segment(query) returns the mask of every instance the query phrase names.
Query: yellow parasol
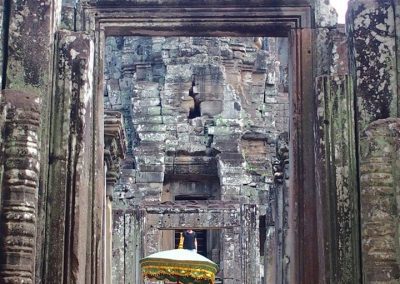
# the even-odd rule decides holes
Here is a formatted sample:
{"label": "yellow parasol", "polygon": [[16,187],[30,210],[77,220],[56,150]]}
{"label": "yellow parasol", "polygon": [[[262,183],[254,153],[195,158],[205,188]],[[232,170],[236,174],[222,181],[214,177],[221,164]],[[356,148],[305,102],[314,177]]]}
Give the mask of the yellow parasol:
{"label": "yellow parasol", "polygon": [[175,281],[179,283],[208,284],[215,284],[215,275],[218,269],[217,264],[199,254],[190,250],[182,249],[183,238],[181,233],[181,240],[178,249],[163,251],[150,255],[140,260],[140,263],[143,277],[149,279],[166,280]]}

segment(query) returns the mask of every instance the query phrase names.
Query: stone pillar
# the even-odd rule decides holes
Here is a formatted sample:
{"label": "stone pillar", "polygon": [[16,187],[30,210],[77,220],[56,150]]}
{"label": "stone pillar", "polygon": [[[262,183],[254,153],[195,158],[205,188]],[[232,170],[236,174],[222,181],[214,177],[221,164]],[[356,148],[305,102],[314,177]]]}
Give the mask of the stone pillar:
{"label": "stone pillar", "polygon": [[138,214],[139,210],[113,209],[113,221],[112,225],[113,229],[112,246],[112,283],[140,283],[141,276],[141,272],[139,264],[139,260],[143,257],[142,251],[143,247],[141,243],[141,236],[142,232],[140,229],[140,221],[137,214]]}
{"label": "stone pillar", "polygon": [[325,258],[324,269],[327,281],[337,283],[357,283],[361,282],[359,267],[359,247],[358,196],[357,183],[354,111],[354,101],[352,83],[350,76],[319,76],[316,82],[316,88],[318,108],[316,130],[316,149],[315,154],[318,198],[320,202],[318,207],[319,215],[325,215],[327,221],[319,225],[319,234],[324,241],[319,243],[320,249]]}
{"label": "stone pillar", "polygon": [[352,72],[356,83],[355,86],[359,121],[358,125],[361,132],[367,127],[370,122],[380,119],[399,116],[397,89],[395,24],[394,15],[394,11],[391,0],[353,0],[349,2],[348,21],[347,19],[350,38],[350,56]]}
{"label": "stone pillar", "polygon": [[[251,204],[244,204],[241,209],[242,213],[242,227],[241,238],[242,244],[241,255],[242,263],[243,283],[250,284],[260,284],[260,259],[259,234],[258,217],[259,219],[258,210],[258,206]],[[236,276],[238,273],[236,270]]]}
{"label": "stone pillar", "polygon": [[6,104],[7,114],[4,129],[5,136],[4,143],[4,150],[2,160],[4,164],[4,174],[2,184],[0,238],[0,277],[2,283],[35,283],[35,261],[37,226],[37,215],[39,180],[39,158],[40,148],[39,144],[40,122],[39,100],[37,96],[18,91],[6,90],[3,95]]}
{"label": "stone pillar", "polygon": [[105,158],[104,158],[107,170],[106,173],[106,191],[104,209],[104,230],[105,234],[104,239],[104,249],[105,251],[104,256],[105,260],[104,283],[112,283],[112,234],[113,230],[112,225],[112,203],[113,189],[120,175],[120,160],[123,159],[126,151],[125,136],[123,125],[123,118],[121,112],[111,111],[105,111],[104,122],[104,136],[105,148],[104,150]]}
{"label": "stone pillar", "polygon": [[[140,195],[141,201],[161,201],[165,172],[165,163],[166,161],[165,148],[168,143],[166,139],[166,118],[161,115],[167,114],[166,106],[164,107],[160,97],[160,93],[158,84],[146,81],[137,80],[135,87],[134,96],[132,100],[134,128],[140,141],[133,151],[136,169],[135,182],[136,194]],[[151,228],[147,228],[143,231],[147,233],[140,244],[143,250],[143,257],[161,250],[161,232],[157,229]]]}
{"label": "stone pillar", "polygon": [[398,243],[393,233],[399,229],[394,227],[397,222],[395,207],[396,202],[395,189],[395,181],[399,179],[393,174],[396,167],[392,160],[394,154],[387,151],[395,151],[398,137],[391,118],[399,116],[398,82],[396,50],[395,13],[392,0],[353,0],[349,2],[348,20],[348,27],[350,39],[350,65],[355,84],[354,88],[357,101],[356,123],[358,128],[360,176],[361,232],[363,277],[367,283],[375,282],[384,283],[399,282],[399,263],[395,256]]}
{"label": "stone pillar", "polygon": [[362,158],[360,165],[361,195],[361,210],[363,266],[363,277],[367,283],[392,283],[400,281],[400,266],[398,255],[400,250],[398,234],[400,228],[398,219],[400,206],[396,203],[396,199],[399,200],[399,177],[400,167],[399,163],[400,157],[399,153],[400,147],[400,118],[389,118],[371,123],[363,133],[360,141]]}
{"label": "stone pillar", "polygon": [[264,272],[264,283],[282,283],[277,281],[278,277],[279,270],[277,268],[277,263],[280,259],[277,259],[277,252],[279,248],[278,248],[276,240],[276,231],[274,226],[268,226],[267,229],[266,234],[265,255],[265,259],[264,263],[265,267]]}
{"label": "stone pillar", "polygon": [[[289,33],[291,61],[289,67],[290,72],[298,72],[297,75],[291,73],[291,83],[290,87],[291,101],[290,139],[289,143],[290,147],[289,158],[294,163],[290,163],[290,188],[288,196],[288,223],[287,240],[285,247],[289,264],[287,274],[289,283],[319,283],[319,263],[322,259],[316,246],[318,242],[317,227],[317,220],[323,217],[316,214],[315,164],[313,160],[314,154],[314,148],[309,146],[315,143],[314,137],[315,101],[313,86],[309,81],[313,76],[313,42],[314,30],[305,28],[303,29],[294,29]],[[307,206],[302,202],[306,200]],[[299,203],[305,205],[299,207]]]}
{"label": "stone pillar", "polygon": [[[159,83],[152,82],[149,78],[150,71],[148,63],[142,62],[137,67],[137,72],[135,78],[133,95],[132,100],[132,111],[133,125],[137,135],[137,144],[133,149],[133,153],[135,160],[135,170],[136,168],[135,182],[136,194],[141,196],[139,198],[144,201],[161,201],[165,172],[166,157],[165,152],[171,138],[167,138],[167,127],[171,127],[176,118],[174,114],[165,101],[168,95],[160,93],[161,88]],[[142,243],[144,255],[145,256],[160,250],[161,246],[161,231],[154,229],[145,229],[146,235]],[[176,137],[172,138],[176,143]]]}
{"label": "stone pillar", "polygon": [[221,238],[222,242],[221,250],[222,256],[221,265],[220,269],[222,270],[224,283],[231,284],[241,284],[246,283],[243,277],[244,272],[241,264],[242,256],[242,250],[236,246],[241,243],[241,236],[240,238],[241,231],[241,227],[234,227],[232,228],[227,228],[223,229]]}
{"label": "stone pillar", "polygon": [[242,197],[242,185],[250,183],[251,179],[248,175],[245,175],[244,168],[243,169],[244,161],[242,153],[232,152],[226,152],[218,155],[218,165],[217,163],[218,171],[218,175],[220,179],[221,191],[221,200],[225,200],[234,201],[240,202]]}
{"label": "stone pillar", "polygon": [[337,13],[329,3],[329,1],[317,0],[315,3],[315,27],[316,25],[315,33],[316,39],[315,43],[316,49],[315,57],[316,73],[317,76],[323,75],[327,75],[331,74],[333,70],[332,70],[334,58],[333,54],[334,44],[332,36],[333,36],[333,33],[337,27]]}
{"label": "stone pillar", "polygon": [[123,210],[113,210],[113,227],[112,250],[112,279],[113,283],[125,283],[125,218]]}
{"label": "stone pillar", "polygon": [[52,121],[52,134],[50,152],[49,186],[47,212],[47,226],[52,229],[47,232],[47,253],[44,261],[46,265],[44,283],[89,283],[95,269],[91,266],[94,262],[91,254],[98,251],[98,247],[92,246],[92,239],[101,234],[97,228],[93,228],[93,215],[104,209],[93,206],[94,195],[93,191],[98,189],[93,186],[93,141],[93,84],[92,80],[94,48],[90,35],[66,31],[58,33],[56,77]]}
{"label": "stone pillar", "polygon": [[[142,257],[140,250],[140,242],[139,244],[140,236],[140,231],[139,222],[134,210],[125,214],[125,227],[124,231],[125,235],[125,240],[124,244],[126,257],[125,258],[125,283],[140,283],[141,271],[139,261]],[[117,283],[116,281],[112,283]]]}
{"label": "stone pillar", "polygon": [[3,53],[4,57],[3,79],[2,86],[6,88],[37,95],[40,101],[41,131],[39,135],[40,147],[40,159],[41,163],[40,168],[38,200],[38,225],[36,261],[36,281],[41,282],[43,267],[45,234],[46,198],[48,170],[50,108],[52,79],[53,57],[55,32],[57,29],[60,17],[60,12],[61,0],[43,0],[39,1],[21,0],[4,1],[3,12],[4,17],[2,25],[3,36],[9,36],[4,39]]}

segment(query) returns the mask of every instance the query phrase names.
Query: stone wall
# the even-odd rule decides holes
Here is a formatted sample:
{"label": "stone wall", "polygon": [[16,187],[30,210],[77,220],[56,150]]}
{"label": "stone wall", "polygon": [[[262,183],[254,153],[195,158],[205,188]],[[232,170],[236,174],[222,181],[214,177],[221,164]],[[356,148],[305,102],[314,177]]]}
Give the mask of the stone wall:
{"label": "stone wall", "polygon": [[[227,281],[253,283],[259,279],[259,267],[258,230],[259,206],[265,209],[267,205],[260,202],[260,195],[268,191],[274,180],[272,166],[276,153],[276,142],[279,135],[288,130],[289,111],[288,88],[288,45],[286,39],[264,38],[158,37],[108,37],[106,46],[105,91],[105,108],[121,111],[124,115],[130,157],[126,160],[120,185],[116,186],[114,193],[114,209],[127,210],[144,202],[172,202],[166,208],[186,208],[176,198],[219,200],[236,203],[239,208],[244,204],[252,204],[252,213],[248,216],[241,212],[238,217],[240,221],[232,231],[225,229],[227,225],[216,217],[222,214],[220,207],[215,207],[215,213],[193,214],[187,221],[183,211],[178,211],[163,221],[155,222],[156,215],[146,221],[146,227],[139,227],[141,231],[132,231],[130,238],[136,238],[145,255],[160,250],[168,234],[160,234],[159,228],[171,228],[176,229],[188,227],[210,229],[223,228],[220,257],[221,277]],[[114,259],[115,263],[114,271],[119,271],[128,263],[134,265],[135,260],[118,261],[123,241],[117,236]],[[202,209],[208,208],[203,201],[194,201],[186,206]],[[116,236],[122,230],[123,222],[115,228]],[[232,251],[236,245],[242,253],[237,255]],[[254,237],[254,246],[246,248],[249,241]],[[239,241],[235,246],[224,244],[235,240]],[[114,272],[114,280],[120,277]]]}
{"label": "stone wall", "polygon": [[[207,123],[206,119],[215,121],[213,126],[245,121],[244,131],[255,131],[276,135],[280,133],[280,129],[287,127],[288,122],[287,43],[285,39],[241,38],[198,38],[122,37],[116,38],[108,37],[106,47],[106,82],[105,109],[123,110],[127,125],[128,140],[130,152],[139,139],[143,141],[152,134],[165,132],[162,128],[166,128],[166,151],[204,151],[205,138],[196,138],[192,132]],[[185,132],[190,132],[192,144],[183,143],[190,137],[183,137]],[[184,126],[190,114],[192,117],[191,126]],[[143,120],[152,125],[152,130],[148,124],[144,129]],[[174,140],[182,141],[181,145],[174,145]],[[169,133],[175,134],[178,139],[172,139]],[[230,133],[230,129],[224,128],[225,132]],[[192,149],[185,149],[191,144]]]}

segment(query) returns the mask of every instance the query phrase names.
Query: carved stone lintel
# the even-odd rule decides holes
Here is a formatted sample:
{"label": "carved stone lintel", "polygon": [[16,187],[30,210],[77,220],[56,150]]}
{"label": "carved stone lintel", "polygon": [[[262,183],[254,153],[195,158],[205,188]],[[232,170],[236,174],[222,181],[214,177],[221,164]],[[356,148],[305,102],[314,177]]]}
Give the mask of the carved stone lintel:
{"label": "carved stone lintel", "polygon": [[121,113],[116,111],[105,111],[104,122],[105,147],[104,151],[105,155],[105,162],[107,166],[107,170],[106,177],[107,185],[114,185],[118,179],[120,174],[120,160],[125,157],[126,148],[125,135],[123,123],[123,117]]}
{"label": "carved stone lintel", "polygon": [[36,240],[36,228],[39,168],[39,141],[38,136],[40,124],[39,101],[37,96],[16,91],[5,90],[3,94],[7,112],[4,128],[4,175],[2,185],[2,209],[0,225],[1,236],[0,241],[0,277],[2,283],[34,283],[34,267]]}

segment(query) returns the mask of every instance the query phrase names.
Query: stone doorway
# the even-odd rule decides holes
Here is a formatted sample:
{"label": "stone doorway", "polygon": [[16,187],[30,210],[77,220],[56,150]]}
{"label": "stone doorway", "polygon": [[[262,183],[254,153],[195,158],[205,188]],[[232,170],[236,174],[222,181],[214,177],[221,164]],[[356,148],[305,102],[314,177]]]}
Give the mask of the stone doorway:
{"label": "stone doorway", "polygon": [[[104,58],[104,45],[106,37],[119,35],[172,36],[176,35],[185,36],[200,34],[207,36],[225,36],[229,35],[252,36],[287,36],[290,43],[289,75],[291,84],[288,86],[292,96],[290,103],[291,115],[289,120],[291,136],[289,143],[291,156],[295,160],[291,165],[291,190],[288,197],[289,209],[287,221],[291,224],[288,234],[289,245],[288,254],[291,258],[291,267],[288,278],[297,283],[302,283],[302,278],[312,282],[319,276],[315,272],[314,268],[318,267],[318,249],[315,245],[317,238],[316,233],[317,223],[314,217],[317,204],[315,199],[314,188],[314,175],[313,164],[304,164],[307,159],[313,157],[313,133],[312,128],[314,116],[314,102],[312,98],[312,86],[306,83],[307,78],[312,78],[311,60],[313,51],[311,47],[311,24],[309,7],[299,7],[294,10],[289,8],[276,9],[266,6],[248,7],[245,12],[240,8],[214,8],[208,7],[193,14],[194,10],[178,8],[166,11],[162,9],[151,9],[150,16],[154,18],[150,22],[148,17],[142,17],[147,8],[141,8],[123,9],[118,11],[120,18],[124,19],[123,23],[114,21],[115,18],[106,7],[101,5],[94,8],[85,7],[86,18],[95,21],[86,21],[87,25],[93,25],[99,39],[96,51],[100,58]],[[252,264],[245,261],[243,265],[249,265],[250,270],[242,269],[243,274],[238,282],[253,283],[254,279],[250,274]],[[104,78],[103,74],[99,73],[94,77],[98,78],[97,90],[102,94]],[[146,190],[152,197],[159,190],[153,185]],[[252,216],[252,204],[248,205],[243,216]],[[224,159],[228,164],[235,159],[232,155],[224,155]],[[232,227],[224,225],[227,230],[237,236],[238,231]],[[102,70],[103,61],[98,59],[96,70]],[[152,233],[144,239],[143,243],[154,239]],[[309,259],[307,268],[301,265],[303,259]],[[148,176],[157,180],[162,176],[156,174]],[[185,19],[185,13],[190,16],[187,22],[175,19]],[[199,25],[196,19],[203,19]],[[297,206],[304,203],[308,206]],[[171,18],[165,22],[166,16]],[[148,211],[143,207],[138,209]],[[306,219],[313,221],[305,223]],[[192,29],[195,22],[196,29]],[[100,99],[97,103],[97,110],[99,105]],[[162,226],[157,228],[166,229]]]}

